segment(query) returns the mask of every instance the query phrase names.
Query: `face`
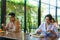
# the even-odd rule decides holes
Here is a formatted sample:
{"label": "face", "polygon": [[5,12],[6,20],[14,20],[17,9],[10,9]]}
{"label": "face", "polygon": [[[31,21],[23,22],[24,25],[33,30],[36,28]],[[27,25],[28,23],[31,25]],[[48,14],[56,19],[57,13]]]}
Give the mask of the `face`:
{"label": "face", "polygon": [[10,14],[9,17],[10,21],[14,21],[15,20],[14,17],[13,18]]}
{"label": "face", "polygon": [[54,22],[53,18],[52,20],[51,20],[53,24]]}
{"label": "face", "polygon": [[45,19],[46,23],[50,23],[49,17],[46,17]]}

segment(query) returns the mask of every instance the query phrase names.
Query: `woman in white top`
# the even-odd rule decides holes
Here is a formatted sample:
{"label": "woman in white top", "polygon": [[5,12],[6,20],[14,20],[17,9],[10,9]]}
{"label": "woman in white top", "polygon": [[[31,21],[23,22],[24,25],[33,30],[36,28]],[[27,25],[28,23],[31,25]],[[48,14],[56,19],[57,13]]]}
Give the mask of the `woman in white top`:
{"label": "woman in white top", "polygon": [[57,26],[55,27],[58,28],[59,28],[58,24],[59,23],[55,21],[53,17],[52,20],[51,20],[53,25]]}

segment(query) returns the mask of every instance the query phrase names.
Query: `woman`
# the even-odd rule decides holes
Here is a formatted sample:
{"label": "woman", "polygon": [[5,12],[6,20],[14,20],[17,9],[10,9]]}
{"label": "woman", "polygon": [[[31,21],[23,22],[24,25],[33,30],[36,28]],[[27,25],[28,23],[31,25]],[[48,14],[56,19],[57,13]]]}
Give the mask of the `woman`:
{"label": "woman", "polygon": [[51,20],[53,25],[57,26],[55,27],[58,28],[59,28],[57,21],[56,23],[53,17],[52,20]]}
{"label": "woman", "polygon": [[[47,36],[51,37],[55,37],[58,36],[58,31],[55,26],[55,24],[54,26],[51,22],[52,18],[53,17],[49,14],[45,16],[45,22],[41,24],[37,30],[36,31],[37,34],[42,34],[42,37],[47,37]],[[46,40],[47,40],[47,39],[46,38]]]}
{"label": "woman", "polygon": [[18,20],[16,19],[15,18],[15,13],[11,12],[10,14],[9,12],[9,17],[10,21],[8,22],[6,26],[3,24],[2,25],[3,28],[8,31],[13,32],[19,32],[20,30],[20,25]]}

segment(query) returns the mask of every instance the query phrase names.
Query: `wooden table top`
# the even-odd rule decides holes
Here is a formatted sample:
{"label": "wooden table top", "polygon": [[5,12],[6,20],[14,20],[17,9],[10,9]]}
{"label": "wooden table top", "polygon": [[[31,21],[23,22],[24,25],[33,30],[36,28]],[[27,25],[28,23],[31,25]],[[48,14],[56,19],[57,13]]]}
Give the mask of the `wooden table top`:
{"label": "wooden table top", "polygon": [[21,38],[21,33],[20,32],[18,33],[14,32],[10,32],[6,33],[7,32],[2,32],[1,34],[0,32],[0,37],[2,37],[12,39],[20,40]]}

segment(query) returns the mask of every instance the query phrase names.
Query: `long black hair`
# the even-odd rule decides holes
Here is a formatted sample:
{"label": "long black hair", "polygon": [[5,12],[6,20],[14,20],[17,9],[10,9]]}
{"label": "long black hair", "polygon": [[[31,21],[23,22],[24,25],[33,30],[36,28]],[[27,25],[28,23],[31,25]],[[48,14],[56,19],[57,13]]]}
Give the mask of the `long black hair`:
{"label": "long black hair", "polygon": [[46,17],[44,18],[49,17],[50,22],[52,20],[52,16],[53,15],[49,14],[45,16]]}

